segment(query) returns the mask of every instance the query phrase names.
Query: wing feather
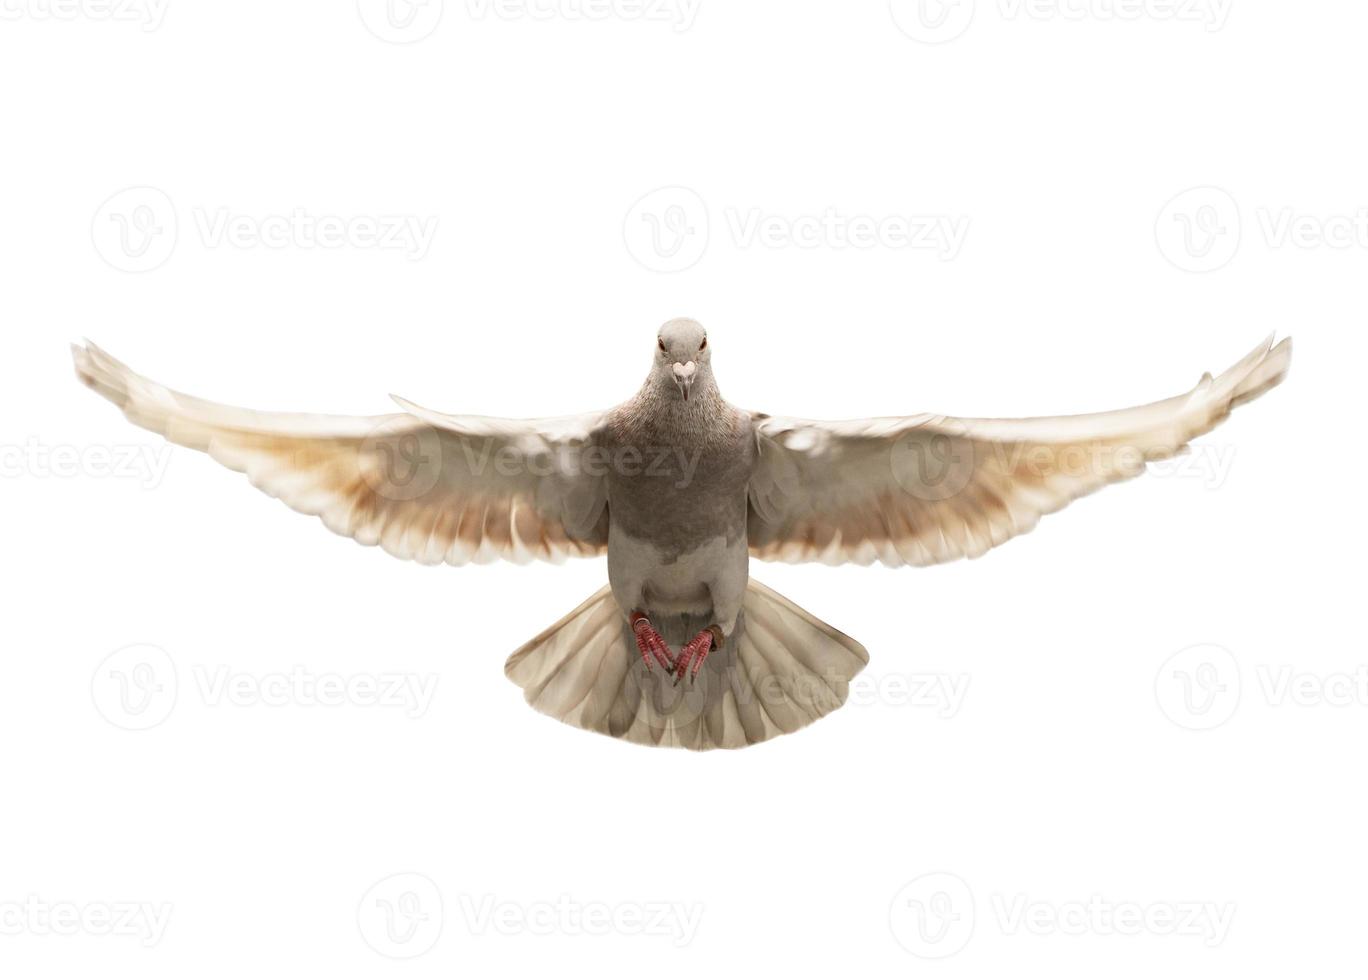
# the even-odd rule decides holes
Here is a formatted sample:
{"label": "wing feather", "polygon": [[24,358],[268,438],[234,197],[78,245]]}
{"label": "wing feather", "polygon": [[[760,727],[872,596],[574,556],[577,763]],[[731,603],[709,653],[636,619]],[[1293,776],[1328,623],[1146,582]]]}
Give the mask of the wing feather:
{"label": "wing feather", "polygon": [[749,490],[749,545],[753,557],[779,561],[903,565],[926,565],[979,555],[1034,527],[1040,517],[1108,484],[1139,475],[1148,462],[1181,453],[1191,439],[1213,429],[1235,408],[1279,384],[1290,367],[1291,339],[1274,344],[1272,337],[1218,377],[1205,374],[1190,392],[1149,404],[1114,412],[1030,419],[960,419],[932,415],[832,422],[754,416],[758,457]]}
{"label": "wing feather", "polygon": [[119,407],[130,420],[178,444],[204,452],[228,468],[245,473],[252,484],[302,513],[318,516],[329,529],[402,558],[429,564],[545,560],[600,554],[607,548],[607,497],[604,479],[575,464],[595,441],[600,414],[526,421],[440,414],[396,398],[403,413],[363,417],[258,412],[214,403],[176,392],[139,375],[91,343],[72,348],[78,378]]}

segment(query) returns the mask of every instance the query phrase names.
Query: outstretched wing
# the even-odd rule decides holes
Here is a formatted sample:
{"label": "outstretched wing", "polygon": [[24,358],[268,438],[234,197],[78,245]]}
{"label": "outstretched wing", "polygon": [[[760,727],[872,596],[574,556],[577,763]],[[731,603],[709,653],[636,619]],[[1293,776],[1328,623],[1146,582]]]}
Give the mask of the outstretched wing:
{"label": "outstretched wing", "polygon": [[824,422],[755,416],[758,458],[749,492],[749,546],[754,558],[793,562],[924,565],[977,556],[1034,526],[1040,517],[1101,486],[1140,474],[1148,461],[1171,456],[1224,419],[1234,407],[1277,385],[1286,374],[1291,356],[1290,338],[1272,346],[1272,338],[1216,379],[1206,374],[1192,392],[1145,406],[1099,414],[1014,420],[962,419],[938,416]]}
{"label": "outstretched wing", "polygon": [[72,347],[77,373],[83,382],[120,407],[130,420],[180,445],[206,452],[225,466],[246,473],[251,483],[299,512],[319,516],[329,529],[400,557],[429,564],[545,560],[602,554],[608,541],[605,479],[584,458],[593,445],[599,414],[529,421],[436,414],[396,398],[405,412],[371,418],[256,412],[201,400],[168,389],[137,374],[95,346]]}

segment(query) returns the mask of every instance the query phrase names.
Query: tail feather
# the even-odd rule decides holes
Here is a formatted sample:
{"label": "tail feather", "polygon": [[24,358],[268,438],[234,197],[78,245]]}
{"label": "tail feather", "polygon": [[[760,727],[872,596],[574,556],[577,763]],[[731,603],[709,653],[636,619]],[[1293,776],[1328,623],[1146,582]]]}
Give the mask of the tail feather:
{"label": "tail feather", "polygon": [[[733,636],[709,657],[696,681],[675,686],[662,669],[647,670],[610,590],[606,587],[509,657],[505,674],[523,689],[527,701],[537,710],[575,726],[641,744],[701,749],[745,747],[801,728],[841,706],[847,698],[849,681],[866,665],[869,656],[860,644],[814,617],[773,590],[751,580]],[[673,617],[654,623],[675,650],[707,623],[698,617]]]}

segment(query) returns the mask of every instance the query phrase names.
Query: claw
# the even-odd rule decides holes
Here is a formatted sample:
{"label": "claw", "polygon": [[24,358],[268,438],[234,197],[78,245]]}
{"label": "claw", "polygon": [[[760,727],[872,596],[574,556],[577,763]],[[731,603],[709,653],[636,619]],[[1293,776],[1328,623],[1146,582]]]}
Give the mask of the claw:
{"label": "claw", "polygon": [[690,661],[695,651],[694,642],[690,641],[681,651],[675,663],[674,677],[673,686],[677,687],[680,682],[683,678],[687,670]]}
{"label": "claw", "polygon": [[675,675],[674,686],[678,685],[688,671],[691,685],[697,676],[711,650],[720,644],[721,630],[716,627],[711,627],[699,632],[682,650],[675,664]]}
{"label": "claw", "polygon": [[668,673],[673,671],[675,664],[668,647],[662,636],[657,632],[643,613],[636,612],[628,619],[643,660],[648,671],[652,669],[652,656]]}

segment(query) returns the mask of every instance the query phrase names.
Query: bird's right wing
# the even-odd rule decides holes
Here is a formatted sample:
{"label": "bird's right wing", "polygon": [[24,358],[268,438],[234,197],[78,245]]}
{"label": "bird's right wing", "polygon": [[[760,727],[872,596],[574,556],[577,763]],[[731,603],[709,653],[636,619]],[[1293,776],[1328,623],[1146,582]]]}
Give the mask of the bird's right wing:
{"label": "bird's right wing", "polygon": [[173,391],[142,377],[92,344],[72,347],[78,378],[122,409],[128,419],[180,445],[203,451],[227,467],[245,473],[252,484],[303,513],[319,516],[329,529],[400,557],[429,564],[545,560],[602,554],[607,543],[607,499],[604,466],[597,464],[593,445],[600,414],[537,420],[513,420],[437,414],[396,398],[405,412],[369,418],[257,412],[209,402]]}
{"label": "bird's right wing", "polygon": [[1034,419],[959,419],[934,415],[832,422],[755,416],[757,459],[749,490],[748,544],[753,557],[769,560],[927,565],[980,554],[1033,527],[1039,518],[1106,484],[1138,475],[1148,461],[1171,456],[1224,419],[1233,407],[1256,397],[1282,380],[1292,357],[1290,339],[1272,346],[1271,339],[1217,378],[1206,375],[1191,392],[1147,405],[1107,413]]}

